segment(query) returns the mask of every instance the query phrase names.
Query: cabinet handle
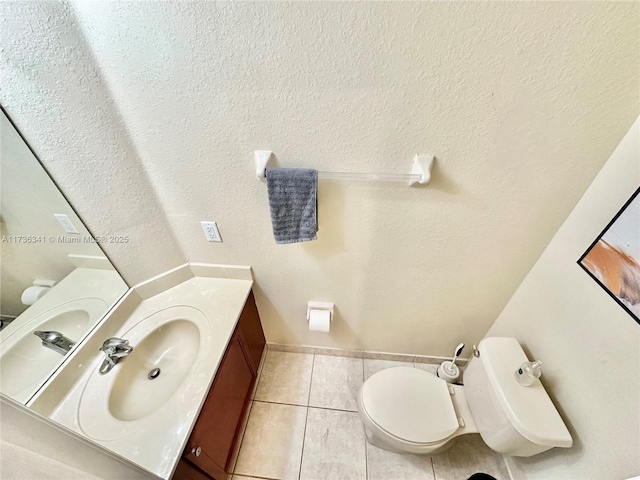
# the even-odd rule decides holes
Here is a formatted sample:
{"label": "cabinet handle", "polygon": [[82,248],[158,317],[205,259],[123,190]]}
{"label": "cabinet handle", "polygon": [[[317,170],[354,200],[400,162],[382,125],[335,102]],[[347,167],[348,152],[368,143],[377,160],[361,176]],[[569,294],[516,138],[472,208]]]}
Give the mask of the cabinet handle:
{"label": "cabinet handle", "polygon": [[200,446],[199,446],[195,448],[192,448],[191,453],[198,457],[200,456],[202,450]]}

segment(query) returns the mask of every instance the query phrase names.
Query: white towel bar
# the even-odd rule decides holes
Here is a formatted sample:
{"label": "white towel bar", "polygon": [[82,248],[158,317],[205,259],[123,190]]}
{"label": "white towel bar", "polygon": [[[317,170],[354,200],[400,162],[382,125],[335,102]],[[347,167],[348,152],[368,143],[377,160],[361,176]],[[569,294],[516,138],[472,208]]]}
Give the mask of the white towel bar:
{"label": "white towel bar", "polygon": [[[366,173],[336,172],[318,172],[318,179],[359,180],[396,181],[407,181],[410,186],[418,183],[423,185],[428,183],[431,177],[431,170],[434,160],[434,156],[427,154],[423,155],[416,155],[413,160],[412,172],[408,174]],[[254,153],[257,177],[262,180],[266,179],[265,170],[267,165],[272,156],[272,151],[256,150]]]}

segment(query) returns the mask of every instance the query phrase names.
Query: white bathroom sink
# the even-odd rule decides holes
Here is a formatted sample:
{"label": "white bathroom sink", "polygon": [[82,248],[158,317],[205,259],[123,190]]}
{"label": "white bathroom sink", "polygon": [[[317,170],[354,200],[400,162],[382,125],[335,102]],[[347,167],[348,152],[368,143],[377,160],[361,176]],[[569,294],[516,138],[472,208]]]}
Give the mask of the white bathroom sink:
{"label": "white bathroom sink", "polygon": [[146,429],[148,425],[159,422],[169,426],[174,412],[179,411],[185,396],[189,395],[188,387],[201,372],[201,364],[209,349],[204,347],[211,337],[211,328],[205,315],[198,309],[184,305],[165,308],[136,323],[133,327],[117,336],[128,341],[133,350],[129,355],[120,359],[110,372],[100,376],[98,369],[105,355],[99,356],[82,392],[78,414],[78,422],[82,431],[91,438],[104,441],[124,438]]}
{"label": "white bathroom sink", "polygon": [[200,338],[199,330],[195,323],[188,320],[180,319],[166,322],[153,331],[136,346],[131,354],[121,360],[122,366],[116,374],[109,398],[109,412],[116,418],[123,421],[135,420],[152,413],[164,404],[175,392],[188,375],[197,356]]}
{"label": "white bathroom sink", "polygon": [[20,316],[6,328],[0,346],[0,381],[3,393],[21,402],[25,402],[60,363],[63,358],[62,355],[42,345],[41,339],[34,335],[34,331],[58,331],[74,342],[79,341],[108,307],[107,303],[99,298],[83,298],[61,304],[23,322]]}

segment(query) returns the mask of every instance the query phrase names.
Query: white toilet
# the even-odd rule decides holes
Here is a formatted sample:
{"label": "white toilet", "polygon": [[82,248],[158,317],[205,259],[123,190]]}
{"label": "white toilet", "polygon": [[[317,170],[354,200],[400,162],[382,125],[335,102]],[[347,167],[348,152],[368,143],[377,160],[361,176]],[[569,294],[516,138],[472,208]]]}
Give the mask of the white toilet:
{"label": "white toilet", "polygon": [[435,375],[420,369],[408,367],[390,368],[374,374],[363,384],[358,397],[358,408],[369,442],[384,449],[401,453],[428,454],[440,453],[450,447],[457,436],[479,432],[485,443],[495,451],[508,455],[528,457],[556,447],[570,447],[573,439],[539,379],[527,388],[516,381],[514,374],[521,364],[529,361],[516,338],[490,337],[482,340],[479,345],[480,357],[473,357],[464,372],[464,386],[449,384]]}

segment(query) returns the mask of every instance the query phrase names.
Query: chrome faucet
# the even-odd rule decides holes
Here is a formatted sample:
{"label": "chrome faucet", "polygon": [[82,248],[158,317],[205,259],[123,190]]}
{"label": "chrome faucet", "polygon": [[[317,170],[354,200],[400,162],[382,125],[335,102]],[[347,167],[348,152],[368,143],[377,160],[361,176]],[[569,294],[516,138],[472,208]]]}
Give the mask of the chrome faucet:
{"label": "chrome faucet", "polygon": [[133,349],[129,344],[128,340],[113,337],[105,340],[100,350],[103,351],[106,357],[99,368],[99,374],[103,375],[109,372],[121,358],[130,354]]}
{"label": "chrome faucet", "polygon": [[66,355],[75,344],[75,342],[66,337],[62,333],[55,331],[34,331],[34,335],[38,336],[42,341],[42,345],[62,355]]}

